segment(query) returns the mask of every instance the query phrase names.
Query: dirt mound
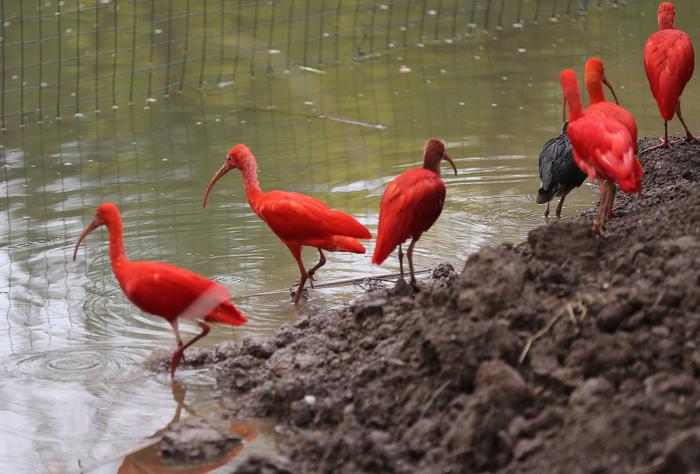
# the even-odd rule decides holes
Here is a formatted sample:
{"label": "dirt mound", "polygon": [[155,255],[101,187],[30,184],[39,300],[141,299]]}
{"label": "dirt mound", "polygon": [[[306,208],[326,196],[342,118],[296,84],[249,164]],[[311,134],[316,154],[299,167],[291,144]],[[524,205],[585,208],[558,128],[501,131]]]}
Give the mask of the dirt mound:
{"label": "dirt mound", "polygon": [[416,295],[403,286],[368,293],[346,310],[311,317],[281,328],[274,338],[224,345],[213,352],[220,387],[231,391],[230,415],[277,417],[289,433],[281,448],[289,463],[276,467],[274,459],[255,459],[241,467],[242,472],[255,472],[255,466],[264,466],[267,472],[356,472],[667,473],[700,472],[700,381],[700,145],[684,145],[643,155],[644,191],[641,197],[618,196],[614,219],[607,224],[604,239],[592,235],[590,212],[572,220],[557,222],[532,230],[526,243],[486,248],[471,256],[460,276],[443,269]]}

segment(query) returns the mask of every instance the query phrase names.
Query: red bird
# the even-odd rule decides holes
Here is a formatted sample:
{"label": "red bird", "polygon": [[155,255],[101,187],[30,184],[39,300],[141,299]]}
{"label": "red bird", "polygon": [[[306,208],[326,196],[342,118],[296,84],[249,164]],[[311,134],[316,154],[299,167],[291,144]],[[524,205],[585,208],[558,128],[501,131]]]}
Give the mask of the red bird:
{"label": "red bird", "polygon": [[[604,115],[608,117],[616,120],[626,127],[630,134],[634,143],[637,144],[637,125],[635,120],[631,113],[619,105],[619,102],[612,86],[606,77],[604,67],[602,61],[597,58],[591,58],[586,63],[584,73],[585,82],[590,100],[589,106],[586,110],[587,113]],[[603,83],[607,86],[613,95],[615,102],[614,104],[606,101],[603,89]]]}
{"label": "red bird", "polygon": [[591,180],[598,179],[601,195],[598,213],[593,225],[593,230],[601,235],[603,225],[614,200],[615,180],[624,192],[640,192],[642,167],[634,153],[635,145],[626,127],[619,122],[604,115],[591,114],[588,110],[584,111],[581,101],[579,87],[575,72],[571,70],[563,70],[560,75],[560,82],[569,111],[569,126],[567,132],[574,150],[574,158],[580,169],[587,173]]}
{"label": "red bird", "polygon": [[686,132],[686,141],[699,141],[691,133],[682,116],[680,101],[681,95],[694,70],[694,51],[691,39],[685,32],[674,28],[675,8],[671,2],[664,2],[659,5],[657,17],[658,21],[659,31],[651,35],[644,48],[644,63],[646,73],[651,90],[656,101],[661,115],[664,119],[665,134],[660,144],[647,148],[644,152],[657,148],[669,148],[671,144],[668,138],[668,122],[676,113]]}
{"label": "red bird", "polygon": [[[637,136],[638,131],[636,121],[631,113],[619,105],[619,102],[612,86],[606,77],[603,64],[601,60],[597,58],[591,58],[586,62],[584,74],[586,87],[588,91],[590,100],[590,104],[585,112],[594,115],[602,115],[620,122],[629,132],[636,150]],[[614,200],[615,189],[614,184],[607,189],[613,193],[612,197],[608,196],[607,219],[612,218],[612,207]],[[603,84],[607,85],[613,95],[616,103],[614,104],[606,101],[603,89]],[[633,160],[636,168],[635,173],[641,177],[642,173],[641,165],[637,159]]]}
{"label": "red bird", "polygon": [[[361,254],[365,253],[365,249],[357,239],[370,239],[371,235],[367,228],[349,215],[331,208],[321,201],[300,193],[280,191],[262,192],[257,177],[257,163],[251,151],[246,145],[238,144],[230,150],[223,164],[210,180],[204,195],[202,205],[206,207],[208,196],[216,181],[233,169],[239,169],[243,178],[245,191],[250,207],[270,228],[289,249],[299,266],[300,276],[294,300],[295,304],[299,302],[304,285],[308,278],[313,286],[313,275],[326,261],[322,250],[350,252]],[[319,262],[307,272],[301,259],[302,246],[317,247],[320,257]]]}
{"label": "red bird", "polygon": [[[92,231],[102,225],[106,225],[109,233],[109,247],[112,269],[122,289],[129,300],[143,311],[162,317],[170,323],[175,334],[178,347],[171,357],[171,376],[173,376],[180,359],[184,360],[184,350],[209,333],[210,329],[206,321],[237,326],[244,324],[247,320],[229,300],[229,292],[221,285],[196,274],[172,265],[156,262],[133,262],[129,260],[124,249],[122,223],[118,208],[113,203],[104,203],[98,207],[93,221],[84,229],[75,246],[73,260],[75,260],[80,243]],[[194,320],[203,331],[185,344],[180,337],[178,326],[178,318]]]}
{"label": "red bird", "polygon": [[418,291],[413,264],[413,249],[420,236],[432,226],[441,213],[445,201],[446,189],[440,177],[440,164],[442,159],[448,160],[457,175],[457,170],[452,158],[446,153],[443,141],[432,139],[425,144],[423,159],[423,167],[408,170],[398,176],[387,186],[381,201],[377,242],[372,259],[373,264],[381,264],[399,245],[399,256],[400,270],[403,278],[403,252],[401,246],[410,236],[412,239],[407,250],[407,254],[411,278],[411,286]]}

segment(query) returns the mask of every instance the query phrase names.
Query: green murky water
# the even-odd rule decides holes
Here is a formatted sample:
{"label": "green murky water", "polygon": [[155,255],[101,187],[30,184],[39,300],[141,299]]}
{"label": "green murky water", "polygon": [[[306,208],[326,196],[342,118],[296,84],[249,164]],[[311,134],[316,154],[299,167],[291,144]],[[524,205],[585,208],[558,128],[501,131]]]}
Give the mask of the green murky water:
{"label": "green murky water", "polygon": [[[172,348],[175,340],[166,321],[144,314],[128,303],[111,273],[105,231],[92,232],[75,263],[71,261],[72,246],[99,203],[113,200],[123,212],[127,251],[132,259],[159,260],[176,264],[219,281],[231,290],[235,302],[251,320],[238,330],[217,326],[201,345],[271,334],[282,324],[295,321],[301,313],[325,311],[342,305],[363,290],[351,285],[310,291],[310,300],[296,310],[286,294],[250,295],[289,287],[297,277],[297,266],[288,251],[247,206],[239,175],[231,173],[216,185],[207,210],[199,205],[205,185],[232,145],[246,142],[258,158],[262,188],[305,192],[354,215],[376,233],[379,201],[385,184],[405,169],[419,164],[425,138],[442,137],[459,169],[459,176],[443,173],[448,189],[444,215],[416,247],[416,264],[422,269],[447,260],[460,269],[468,255],[484,245],[523,240],[529,230],[543,222],[543,208],[533,202],[538,185],[537,156],[544,141],[559,132],[561,104],[557,72],[568,66],[581,71],[586,57],[600,55],[623,104],[637,117],[641,136],[659,134],[663,128],[642,70],[642,46],[655,27],[656,3],[644,0],[620,6],[590,7],[586,18],[560,16],[557,21],[525,22],[524,29],[505,24],[503,30],[473,31],[471,36],[394,48],[358,62],[347,58],[307,71],[294,67],[197,90],[186,86],[183,93],[144,101],[58,121],[49,113],[39,125],[28,118],[25,128],[10,124],[0,136],[3,163],[0,190],[0,466],[1,472],[77,472],[80,464],[100,472],[152,472],[155,457],[121,454],[144,445],[148,436],[167,426],[178,412],[168,375],[147,373],[141,361],[156,348]],[[369,255],[331,254],[317,283],[395,272],[399,263],[391,257],[381,269],[371,266]],[[186,386],[185,403],[206,414],[216,403],[214,380],[207,372],[180,370],[177,377]],[[261,423],[234,462],[251,453],[275,451],[272,423]],[[700,80],[694,79],[684,94],[684,112],[692,129],[700,131]],[[700,39],[700,12],[687,0],[677,2],[680,27]],[[587,184],[567,198],[566,217],[591,206],[597,197]],[[310,264],[317,256],[308,250],[305,257]],[[673,121],[671,131],[678,133],[681,125]]]}

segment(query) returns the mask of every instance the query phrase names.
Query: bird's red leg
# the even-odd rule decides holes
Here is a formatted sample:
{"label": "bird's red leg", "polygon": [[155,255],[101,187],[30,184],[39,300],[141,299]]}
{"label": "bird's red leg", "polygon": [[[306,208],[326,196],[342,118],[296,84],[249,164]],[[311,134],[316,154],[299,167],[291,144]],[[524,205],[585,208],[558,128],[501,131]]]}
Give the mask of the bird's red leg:
{"label": "bird's red leg", "polygon": [[413,259],[413,250],[415,245],[419,238],[420,234],[418,236],[414,236],[407,250],[407,255],[411,277],[411,281],[410,283],[414,290],[419,291],[419,287],[418,287],[414,272]]}
{"label": "bird's red leg", "polygon": [[318,263],[311,269],[307,272],[311,287],[312,289],[313,287],[314,280],[313,276],[316,271],[326,263],[326,260],[324,255],[322,251],[322,249],[318,248],[320,259]]}
{"label": "bird's red leg", "polygon": [[405,278],[404,277],[404,273],[403,262],[404,254],[402,250],[402,244],[399,244],[398,257],[399,258],[400,270],[401,279]]}
{"label": "bird's red leg", "polygon": [[205,336],[210,332],[210,326],[204,322],[200,321],[196,321],[197,325],[199,325],[202,330],[199,334],[186,343],[182,348],[182,352],[183,351]]}
{"label": "bird's red leg", "polygon": [[668,121],[665,120],[664,123],[665,133],[664,137],[659,144],[655,145],[652,146],[645,149],[639,153],[640,155],[652,150],[662,148],[670,148],[671,144],[671,143],[668,138]]}
{"label": "bird's red leg", "polygon": [[296,293],[294,296],[294,304],[298,304],[300,300],[303,289],[307,279],[308,279],[308,274],[305,268],[301,259],[301,247],[289,247],[294,257],[298,264],[300,272],[300,277],[297,288]]}
{"label": "bird's red leg", "polygon": [[597,213],[595,218],[593,222],[592,230],[598,235],[602,235],[602,230],[605,217],[606,204],[607,194],[607,189],[602,179],[598,178],[597,180],[600,197],[599,198],[599,204]]}
{"label": "bird's red leg", "polygon": [[182,351],[184,344],[180,335],[179,330],[178,321],[179,320],[175,319],[170,322],[171,326],[176,337],[177,345],[178,348],[175,353],[180,352],[180,356],[178,362],[181,360],[184,362],[186,362],[184,355]]}
{"label": "bird's red leg", "polygon": [[177,350],[173,355],[171,361],[171,377],[174,377],[174,374],[179,361],[179,358],[184,355],[184,351],[190,346],[199,340],[204,337],[209,333],[210,329],[209,325],[201,321],[197,321],[197,324],[202,328],[202,332],[201,332]]}
{"label": "bird's red leg", "polygon": [[616,189],[614,181],[611,180],[606,183],[607,187],[607,202],[606,219],[609,220],[613,218],[613,214],[612,214],[614,199],[615,199]]}
{"label": "bird's red leg", "polygon": [[700,139],[699,139],[692,134],[689,129],[682,116],[681,110],[680,99],[678,101],[676,113],[684,128],[686,132],[686,135],[685,142],[700,142]]}

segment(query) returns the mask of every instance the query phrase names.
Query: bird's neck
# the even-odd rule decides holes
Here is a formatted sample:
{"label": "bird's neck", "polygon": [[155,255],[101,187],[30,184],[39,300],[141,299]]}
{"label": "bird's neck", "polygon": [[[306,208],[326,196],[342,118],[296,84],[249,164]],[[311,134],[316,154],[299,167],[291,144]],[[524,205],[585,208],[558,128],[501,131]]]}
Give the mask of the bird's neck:
{"label": "bird's neck", "polygon": [[569,117],[569,121],[575,120],[579,118],[583,115],[583,108],[580,94],[579,90],[577,86],[572,85],[568,86],[564,89],[564,94],[566,102],[568,109]]}
{"label": "bird's neck", "polygon": [[440,160],[435,161],[425,160],[424,159],[423,167],[424,169],[429,170],[440,176]]}
{"label": "bird's neck", "polygon": [[128,262],[128,258],[124,248],[123,235],[123,227],[120,219],[106,224],[109,232],[109,246],[110,258],[113,270],[118,280],[120,279],[121,274],[124,264]]}
{"label": "bird's neck", "polygon": [[257,204],[262,192],[257,176],[257,163],[253,160],[249,160],[244,167],[241,167],[241,172],[244,183],[244,188],[248,202],[252,209],[255,211]]}
{"label": "bird's neck", "polygon": [[590,104],[600,103],[606,101],[602,82],[601,80],[594,79],[586,81],[586,86],[590,99]]}
{"label": "bird's neck", "polygon": [[674,29],[674,20],[676,20],[672,17],[666,16],[659,16],[658,19],[658,24],[659,30],[670,29]]}

